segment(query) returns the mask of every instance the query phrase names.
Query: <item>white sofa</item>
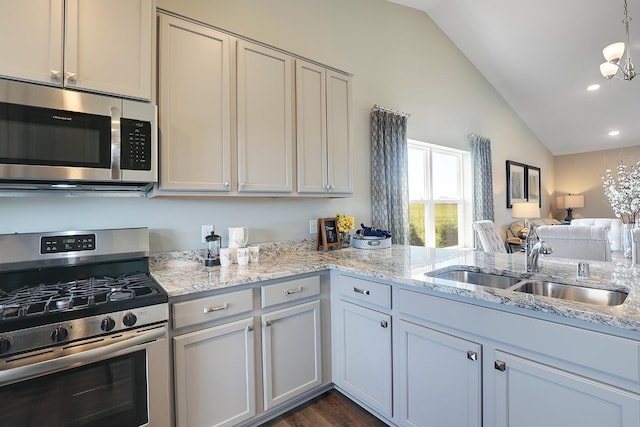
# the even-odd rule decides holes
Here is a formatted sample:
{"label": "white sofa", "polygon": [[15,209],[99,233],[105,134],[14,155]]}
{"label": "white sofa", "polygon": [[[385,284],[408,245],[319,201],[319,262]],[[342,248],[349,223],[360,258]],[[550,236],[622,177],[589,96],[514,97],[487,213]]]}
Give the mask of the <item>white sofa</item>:
{"label": "white sofa", "polygon": [[548,226],[541,226],[537,228],[538,236],[549,244],[553,250],[552,254],[545,256],[601,261],[611,261],[610,243],[608,239],[608,229],[603,226],[575,225]]}
{"label": "white sofa", "polygon": [[617,218],[576,218],[572,220],[571,225],[601,226],[608,228],[608,235],[611,251],[619,251],[623,250],[622,243],[622,221]]}

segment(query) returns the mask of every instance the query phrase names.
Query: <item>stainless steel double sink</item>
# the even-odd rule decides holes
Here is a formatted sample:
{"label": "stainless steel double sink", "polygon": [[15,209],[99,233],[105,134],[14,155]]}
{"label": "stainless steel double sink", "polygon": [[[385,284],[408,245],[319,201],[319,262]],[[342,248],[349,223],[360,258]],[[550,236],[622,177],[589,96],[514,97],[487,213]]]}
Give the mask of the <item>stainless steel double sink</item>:
{"label": "stainless steel double sink", "polygon": [[442,279],[488,287],[509,290],[542,296],[604,306],[615,306],[623,304],[628,294],[622,291],[592,288],[571,284],[564,284],[551,281],[501,275],[462,269],[448,269],[425,273],[426,276]]}

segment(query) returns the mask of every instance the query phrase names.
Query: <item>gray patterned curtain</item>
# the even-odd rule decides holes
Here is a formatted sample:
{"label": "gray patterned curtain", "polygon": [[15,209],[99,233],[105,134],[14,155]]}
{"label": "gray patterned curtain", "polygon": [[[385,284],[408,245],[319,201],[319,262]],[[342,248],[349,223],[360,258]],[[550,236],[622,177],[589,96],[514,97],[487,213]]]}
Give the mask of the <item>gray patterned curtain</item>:
{"label": "gray patterned curtain", "polygon": [[408,153],[406,132],[407,128],[407,114],[375,108],[371,113],[371,136],[372,146],[371,159],[372,223],[379,228],[392,232],[392,243],[399,244],[409,243],[409,203],[408,180]]}
{"label": "gray patterned curtain", "polygon": [[473,221],[486,220],[494,221],[494,208],[493,197],[492,174],[492,165],[491,144],[489,139],[472,134],[468,136],[471,145],[471,151],[473,166],[474,194],[473,195]]}

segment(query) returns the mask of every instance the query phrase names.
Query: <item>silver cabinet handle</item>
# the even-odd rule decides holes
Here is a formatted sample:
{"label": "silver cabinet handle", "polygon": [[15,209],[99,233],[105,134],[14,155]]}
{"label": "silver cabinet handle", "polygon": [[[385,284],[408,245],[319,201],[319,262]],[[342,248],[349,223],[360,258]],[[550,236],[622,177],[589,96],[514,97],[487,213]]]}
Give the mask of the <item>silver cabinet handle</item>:
{"label": "silver cabinet handle", "polygon": [[266,327],[270,327],[271,325],[271,321],[266,321],[265,324]]}
{"label": "silver cabinet handle", "polygon": [[67,81],[72,82],[76,82],[77,78],[77,74],[72,72],[66,72],[65,74]]}
{"label": "silver cabinet handle", "polygon": [[470,350],[468,350],[467,353],[467,358],[472,361],[477,361],[477,352]]}
{"label": "silver cabinet handle", "polygon": [[50,69],[50,77],[55,80],[60,80],[61,74],[62,73],[58,70]]}
{"label": "silver cabinet handle", "polygon": [[494,364],[494,368],[499,371],[504,372],[506,369],[506,364],[504,361],[496,360]]}
{"label": "silver cabinet handle", "polygon": [[387,328],[388,326],[388,322],[386,320],[382,320],[380,323],[381,327],[383,328]]}
{"label": "silver cabinet handle", "polygon": [[290,290],[286,290],[284,291],[284,295],[288,295],[298,293],[303,291],[303,287],[301,286],[300,286],[296,289]]}
{"label": "silver cabinet handle", "polygon": [[359,293],[365,295],[370,295],[370,291],[369,290],[365,290],[354,287],[353,290],[354,292]]}
{"label": "silver cabinet handle", "polygon": [[220,311],[227,309],[229,307],[229,303],[224,303],[223,305],[219,306],[205,307],[203,311],[204,311],[204,315],[205,314],[213,312]]}
{"label": "silver cabinet handle", "polygon": [[252,332],[254,331],[254,327],[253,325],[249,325],[248,327],[247,325],[247,332]]}

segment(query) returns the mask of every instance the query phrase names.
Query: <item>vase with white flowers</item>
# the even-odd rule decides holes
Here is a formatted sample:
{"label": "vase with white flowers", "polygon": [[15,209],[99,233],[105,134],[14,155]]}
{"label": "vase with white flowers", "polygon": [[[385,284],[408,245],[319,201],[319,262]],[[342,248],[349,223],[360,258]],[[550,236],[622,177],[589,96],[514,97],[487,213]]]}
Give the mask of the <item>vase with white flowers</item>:
{"label": "vase with white flowers", "polygon": [[623,232],[622,239],[624,254],[627,258],[631,258],[631,230],[637,226],[636,220],[640,221],[640,160],[630,166],[620,163],[616,168],[615,177],[612,169],[607,169],[602,179],[604,192],[616,216],[622,220],[623,224]]}

